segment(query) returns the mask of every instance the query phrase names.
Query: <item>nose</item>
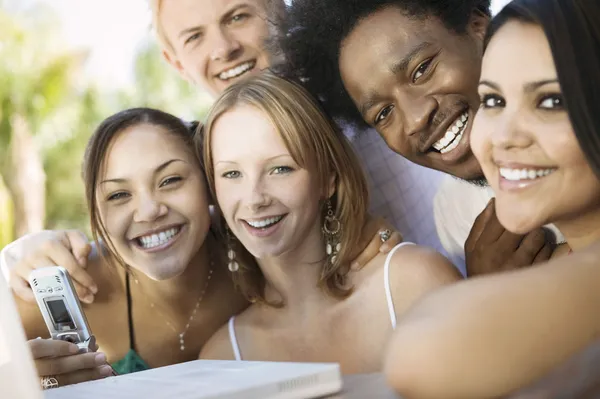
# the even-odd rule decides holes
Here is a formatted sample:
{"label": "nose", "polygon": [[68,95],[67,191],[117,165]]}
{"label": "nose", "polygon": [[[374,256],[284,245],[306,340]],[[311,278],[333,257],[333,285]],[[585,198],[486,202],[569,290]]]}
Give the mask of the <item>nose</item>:
{"label": "nose", "polygon": [[269,206],[271,202],[270,197],[267,192],[266,185],[263,179],[255,179],[250,181],[247,188],[246,205],[247,208],[254,213],[260,211],[261,209]]}
{"label": "nose", "polygon": [[431,96],[422,96],[422,95],[415,98],[405,98],[402,102],[398,101],[402,108],[402,113],[404,117],[405,127],[405,132],[407,136],[411,136],[427,130],[427,128],[431,125],[435,112],[438,108],[438,102]]}
{"label": "nose", "polygon": [[152,222],[167,214],[168,210],[167,206],[163,203],[157,200],[154,196],[150,195],[139,195],[136,202],[136,207],[133,218],[135,222]]}
{"label": "nose", "polygon": [[525,148],[532,144],[532,136],[528,134],[527,125],[527,117],[526,112],[517,108],[504,108],[497,116],[492,124],[490,135],[492,146],[498,148],[504,149],[521,148]]}
{"label": "nose", "polygon": [[211,50],[210,57],[212,61],[227,61],[234,58],[241,48],[241,46],[239,42],[232,34],[222,27],[214,31],[211,38]]}

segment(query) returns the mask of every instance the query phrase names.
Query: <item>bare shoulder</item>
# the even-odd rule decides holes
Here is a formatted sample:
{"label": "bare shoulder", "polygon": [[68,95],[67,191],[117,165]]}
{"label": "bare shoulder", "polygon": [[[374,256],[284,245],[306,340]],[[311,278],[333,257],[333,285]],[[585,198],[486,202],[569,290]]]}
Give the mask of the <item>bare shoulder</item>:
{"label": "bare shoulder", "polygon": [[225,324],[210,338],[203,347],[199,355],[199,359],[222,360],[234,360],[235,358],[229,334],[228,324]]}
{"label": "bare shoulder", "polygon": [[[462,280],[462,276],[447,258],[431,248],[417,245],[407,244],[396,249],[389,259],[389,284],[393,299],[396,306],[397,314],[401,313],[403,308],[407,308],[415,300],[427,293],[449,284]],[[382,273],[385,273],[384,261],[381,267]]]}

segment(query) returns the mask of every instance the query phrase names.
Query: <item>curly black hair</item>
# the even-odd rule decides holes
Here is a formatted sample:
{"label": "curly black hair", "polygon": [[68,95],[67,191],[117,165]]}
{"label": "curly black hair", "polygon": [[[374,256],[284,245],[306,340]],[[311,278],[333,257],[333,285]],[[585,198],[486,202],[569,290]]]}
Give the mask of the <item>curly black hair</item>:
{"label": "curly black hair", "polygon": [[367,126],[345,89],[342,82],[338,66],[338,61],[341,43],[351,32],[360,20],[369,15],[386,7],[398,7],[408,15],[416,18],[437,17],[451,30],[458,33],[465,32],[473,12],[479,12],[490,16],[490,0],[293,0],[284,17],[277,22],[277,32],[270,42],[271,51],[279,55],[282,61],[271,68],[274,72],[284,77],[301,82],[319,100],[330,117],[362,128]]}

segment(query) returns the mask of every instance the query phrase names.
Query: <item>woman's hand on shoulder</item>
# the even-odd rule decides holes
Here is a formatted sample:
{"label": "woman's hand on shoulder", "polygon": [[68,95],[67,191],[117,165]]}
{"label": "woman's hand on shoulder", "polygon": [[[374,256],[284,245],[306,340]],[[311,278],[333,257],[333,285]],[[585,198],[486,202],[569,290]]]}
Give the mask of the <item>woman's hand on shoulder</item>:
{"label": "woman's hand on shoulder", "polygon": [[43,240],[37,243],[34,251],[29,251],[10,268],[10,285],[17,296],[27,302],[35,302],[33,293],[28,283],[29,274],[36,269],[51,266],[61,266],[66,269],[73,280],[77,293],[81,301],[88,304],[93,302],[98,289],[94,280],[86,270],[88,263],[88,257],[91,251],[91,246],[85,234],[76,230],[56,231],[49,237],[45,236]]}
{"label": "woman's hand on shoulder", "polygon": [[398,244],[403,241],[402,235],[384,218],[368,215],[361,237],[361,242],[359,246],[360,253],[358,253],[351,263],[353,271],[364,266],[381,254],[386,254]]}

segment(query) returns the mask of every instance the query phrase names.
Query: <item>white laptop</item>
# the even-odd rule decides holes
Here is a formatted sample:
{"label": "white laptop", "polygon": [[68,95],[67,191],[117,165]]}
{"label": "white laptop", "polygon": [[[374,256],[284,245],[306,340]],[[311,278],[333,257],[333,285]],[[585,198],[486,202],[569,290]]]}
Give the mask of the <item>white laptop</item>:
{"label": "white laptop", "polygon": [[196,361],[85,383],[42,391],[39,385],[39,379],[29,352],[14,301],[4,278],[0,273],[0,398],[39,399],[87,399],[154,398],[203,399],[306,399],[322,397],[340,392],[342,385],[341,373],[338,364],[216,361]]}

